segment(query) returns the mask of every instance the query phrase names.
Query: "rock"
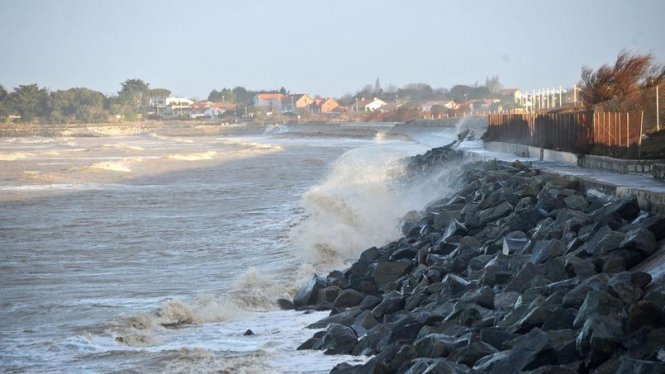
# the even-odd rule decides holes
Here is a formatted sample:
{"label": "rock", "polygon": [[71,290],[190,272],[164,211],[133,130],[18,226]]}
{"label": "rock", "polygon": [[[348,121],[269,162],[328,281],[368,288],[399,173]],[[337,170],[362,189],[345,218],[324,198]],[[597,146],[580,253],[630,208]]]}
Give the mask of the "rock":
{"label": "rock", "polygon": [[449,356],[449,360],[472,367],[477,361],[484,357],[499,352],[496,348],[491,345],[484,342],[476,337],[472,336],[467,345],[456,350]]}
{"label": "rock", "polygon": [[631,194],[624,197],[617,201],[613,202],[598,210],[593,214],[594,218],[601,217],[599,216],[610,214],[614,212],[618,214],[622,219],[629,221],[633,219],[639,215],[640,209],[638,203],[637,197]]}
{"label": "rock", "polygon": [[341,288],[337,286],[330,286],[325,288],[320,291],[319,292],[317,299],[317,303],[333,303],[338,296],[341,291]]}
{"label": "rock", "polygon": [[242,335],[247,336],[255,335],[253,331],[251,329],[247,329],[249,330],[246,330],[244,334]]}
{"label": "rock", "polygon": [[489,344],[495,348],[499,350],[503,350],[503,344],[507,341],[513,340],[519,336],[519,335],[508,332],[502,329],[494,327],[490,327],[488,328],[484,328],[480,330],[480,339],[485,342]]}
{"label": "rock", "polygon": [[458,219],[451,219],[446,228],[442,237],[442,240],[455,236],[466,236],[469,232],[466,226],[458,221]]}
{"label": "rock", "polygon": [[628,313],[628,317],[626,323],[628,331],[636,331],[644,326],[651,326],[655,327],[660,326],[665,322],[665,317],[662,308],[652,302],[644,300],[640,300],[631,307]]}
{"label": "rock", "polygon": [[576,256],[570,256],[566,258],[565,268],[569,276],[575,276],[582,280],[586,279],[596,274],[596,270],[594,265],[590,262],[580,258]]}
{"label": "rock", "polygon": [[446,357],[456,349],[464,346],[467,344],[468,340],[464,338],[459,338],[443,334],[430,334],[415,341],[414,345],[419,357]]}
{"label": "rock", "polygon": [[404,365],[410,365],[409,369],[399,370],[404,374],[457,374],[469,373],[469,368],[464,365],[455,363],[441,358],[432,358],[428,359],[418,358]]}
{"label": "rock", "polygon": [[346,326],[351,326],[357,316],[363,311],[358,307],[353,307],[341,313],[336,314],[309,325],[306,327],[315,329],[324,328],[331,324],[340,324]]}
{"label": "rock", "polygon": [[646,219],[641,223],[641,226],[647,229],[653,233],[657,242],[665,238],[665,216],[654,216]]}
{"label": "rock", "polygon": [[375,318],[380,319],[386,314],[390,314],[403,309],[405,304],[405,300],[399,293],[395,292],[390,292],[392,293],[385,294],[382,301],[376,307],[372,309],[371,313]]}
{"label": "rock", "polygon": [[296,308],[301,308],[306,306],[311,305],[316,301],[318,294],[319,290],[325,288],[327,284],[326,280],[323,276],[314,275],[309,281],[298,290],[294,296],[293,303]]}
{"label": "rock", "polygon": [[502,254],[506,255],[518,253],[519,254],[523,252],[530,245],[531,241],[525,237],[521,238],[522,237],[509,237],[507,236],[503,238],[502,249]]}
{"label": "rock", "polygon": [[479,289],[466,292],[461,298],[462,300],[471,302],[486,308],[490,309],[494,309],[494,293],[490,287],[486,286]]}
{"label": "rock", "polygon": [[295,308],[295,307],[292,301],[285,299],[278,299],[277,302],[281,310],[291,310]]}
{"label": "rock", "polygon": [[620,317],[622,309],[622,302],[605,292],[592,290],[588,292],[588,293],[574,320],[573,325],[576,329],[582,327],[587,320],[594,314],[616,318]]}
{"label": "rock", "polygon": [[534,328],[538,327],[542,327],[545,322],[552,316],[552,311],[546,307],[542,306],[536,306],[524,315],[510,330],[514,333],[522,334],[526,333]]}
{"label": "rock", "polygon": [[651,282],[652,278],[650,274],[649,273],[641,272],[632,272],[631,275],[631,280],[634,284],[643,289],[647,287]]}
{"label": "rock", "polygon": [[625,239],[620,244],[620,248],[634,250],[640,253],[643,257],[647,257],[654,253],[657,249],[657,242],[654,233],[642,227],[639,227],[630,231],[625,235]]}
{"label": "rock", "polygon": [[493,208],[486,209],[478,213],[479,222],[480,226],[483,226],[490,222],[495,221],[510,214],[514,209],[512,205],[508,202],[504,202]]}
{"label": "rock", "polygon": [[417,358],[417,353],[415,349],[412,345],[402,345],[399,349],[396,354],[389,358],[388,363],[388,367],[390,371],[395,372],[407,362],[413,359]]}
{"label": "rock", "polygon": [[521,292],[528,282],[534,278],[535,276],[540,274],[540,272],[536,266],[532,262],[527,262],[524,266],[506,286],[504,289],[504,292]]}
{"label": "rock", "polygon": [[550,348],[550,343],[547,334],[536,328],[525,335],[517,339],[516,343],[509,352],[502,352],[491,366],[490,373],[497,374],[516,374],[520,372],[535,360],[537,360],[540,353]]}
{"label": "rock", "polygon": [[601,315],[594,314],[584,321],[583,327],[576,340],[576,346],[578,351],[585,359],[585,364],[587,368],[595,368],[608,358],[609,358],[619,344],[622,335],[621,324],[613,318]]}
{"label": "rock", "polygon": [[625,304],[631,304],[642,298],[643,292],[641,288],[633,283],[631,273],[627,272],[621,272],[613,276],[608,283],[608,293],[613,296],[621,300]]}
{"label": "rock", "polygon": [[398,342],[401,344],[408,344],[412,343],[417,336],[419,332],[422,328],[423,324],[418,321],[411,316],[410,315],[406,315],[391,325],[391,329],[392,331],[388,340],[389,345],[390,344]]}
{"label": "rock", "polygon": [[564,297],[562,307],[567,308],[572,307],[578,310],[587,296],[587,293],[592,290],[598,290],[605,289],[610,278],[605,274],[601,273],[586,279],[567,293]]}
{"label": "rock", "polygon": [[360,309],[364,310],[371,309],[372,309],[381,303],[382,299],[376,296],[372,295],[366,295],[362,301],[359,305]]}
{"label": "rock", "polygon": [[591,239],[589,243],[591,247],[591,252],[594,258],[602,258],[606,256],[610,253],[619,249],[620,249],[620,245],[624,239],[626,235],[620,232],[610,230],[596,242],[594,243],[595,237]]}
{"label": "rock", "polygon": [[342,291],[341,291],[337,297],[334,301],[333,305],[337,308],[346,308],[356,306],[362,302],[364,298],[364,295],[357,291],[352,289],[347,289]]}
{"label": "rock", "polygon": [[582,211],[586,210],[589,205],[585,198],[583,196],[579,195],[572,195],[563,199],[564,203],[565,204],[567,208]]}
{"label": "rock", "polygon": [[543,263],[549,259],[563,255],[566,250],[565,246],[560,240],[552,239],[551,240],[541,241],[536,242],[534,246],[532,255],[529,261],[535,264]]}
{"label": "rock", "polygon": [[366,263],[370,263],[374,261],[379,258],[381,254],[380,253],[377,247],[371,247],[362,252],[359,257],[359,260],[366,262]]}
{"label": "rock", "polygon": [[495,308],[500,309],[512,308],[515,303],[520,296],[520,293],[516,292],[507,292],[503,292],[498,294],[494,296],[494,304]]}
{"label": "rock", "polygon": [[554,310],[549,318],[545,320],[544,324],[542,326],[543,331],[559,330],[566,329],[571,329],[576,315],[567,310],[562,308],[558,308]]}
{"label": "rock", "polygon": [[622,356],[620,359],[620,367],[616,374],[661,374],[665,372],[665,364],[662,362],[657,362],[640,360],[628,357],[629,356]]}
{"label": "rock", "polygon": [[325,350],[326,354],[350,354],[357,343],[357,338],[353,329],[339,324],[330,324],[325,331],[325,335],[321,338],[320,342],[313,347],[313,349],[320,350]]}
{"label": "rock", "polygon": [[360,337],[364,336],[367,332],[367,331],[376,326],[378,322],[373,316],[369,310],[365,310],[355,318],[354,322],[351,326],[355,331],[357,336]]}
{"label": "rock", "polygon": [[467,280],[457,275],[453,274],[447,274],[441,282],[442,288],[442,293],[452,296],[460,293],[469,289],[473,287],[473,284]]}
{"label": "rock", "polygon": [[393,282],[397,280],[403,276],[406,270],[412,265],[406,262],[399,261],[395,262],[383,262],[377,263],[372,273],[372,276],[376,285],[380,287],[388,283]]}

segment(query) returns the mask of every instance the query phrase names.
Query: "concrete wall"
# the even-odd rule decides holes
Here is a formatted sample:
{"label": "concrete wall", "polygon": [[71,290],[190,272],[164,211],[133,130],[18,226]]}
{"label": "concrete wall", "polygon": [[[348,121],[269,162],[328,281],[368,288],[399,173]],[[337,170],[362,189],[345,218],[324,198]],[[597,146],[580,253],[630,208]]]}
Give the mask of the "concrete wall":
{"label": "concrete wall", "polygon": [[[665,180],[665,176],[656,165],[663,165],[665,160],[646,160],[624,159],[618,159],[602,156],[586,155],[579,158],[579,161],[578,165],[585,168],[615,172],[627,174],[647,174],[652,175],[656,178]],[[660,178],[657,174],[660,174]]]}
{"label": "concrete wall", "polygon": [[575,154],[568,152],[563,152],[531,146],[513,143],[499,142],[486,142],[484,144],[485,148],[491,151],[514,154],[521,157],[529,157],[537,160],[563,162],[578,165],[578,158]]}

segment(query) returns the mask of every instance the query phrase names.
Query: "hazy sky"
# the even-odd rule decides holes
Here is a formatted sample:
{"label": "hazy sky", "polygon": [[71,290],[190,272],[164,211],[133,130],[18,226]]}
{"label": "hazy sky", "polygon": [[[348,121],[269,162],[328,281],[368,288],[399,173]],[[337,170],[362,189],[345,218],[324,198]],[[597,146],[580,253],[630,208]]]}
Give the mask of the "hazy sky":
{"label": "hazy sky", "polygon": [[118,92],[120,82],[128,78],[142,78],[154,87],[169,88],[176,94],[205,98],[211,89],[241,85],[254,89],[287,87],[293,92],[327,95],[337,95],[356,90],[380,77],[383,86],[425,81],[435,87],[449,87],[455,84],[483,83],[486,76],[498,74],[505,86],[529,89],[547,86],[570,86],[577,81],[583,64],[595,67],[613,60],[622,47],[638,52],[653,52],[660,61],[665,61],[665,1],[583,1],[579,0],[525,1],[437,1],[429,0],[282,1],[102,0],[0,0],[0,83],[8,88],[19,84],[34,83],[54,89],[84,86],[108,93]]}

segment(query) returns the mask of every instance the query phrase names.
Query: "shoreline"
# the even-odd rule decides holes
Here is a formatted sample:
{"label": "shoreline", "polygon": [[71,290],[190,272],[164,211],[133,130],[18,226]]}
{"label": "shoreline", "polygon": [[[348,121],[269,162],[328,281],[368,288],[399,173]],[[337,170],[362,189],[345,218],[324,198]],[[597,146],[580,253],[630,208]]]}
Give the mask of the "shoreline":
{"label": "shoreline", "polygon": [[[330,316],[309,327],[322,329],[298,348],[324,350],[326,354],[348,354],[371,357],[365,365],[339,364],[332,373],[374,373],[473,372],[516,373],[526,369],[561,373],[592,372],[656,372],[663,369],[662,347],[665,343],[665,285],[651,278],[647,264],[665,249],[665,217],[641,212],[634,194],[617,199],[582,192],[577,182],[542,174],[521,163],[476,162],[464,165],[458,192],[437,201],[405,220],[402,238],[383,247],[366,249],[349,268],[323,276],[315,275],[289,300],[278,300],[282,308],[330,310]],[[410,159],[410,169],[417,173],[463,159],[451,146],[438,148]]]}

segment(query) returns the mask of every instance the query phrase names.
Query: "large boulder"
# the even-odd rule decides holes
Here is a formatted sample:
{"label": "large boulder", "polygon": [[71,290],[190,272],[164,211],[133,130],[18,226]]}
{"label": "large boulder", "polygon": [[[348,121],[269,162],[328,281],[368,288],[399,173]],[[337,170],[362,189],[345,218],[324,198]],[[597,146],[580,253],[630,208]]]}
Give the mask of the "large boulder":
{"label": "large boulder", "polygon": [[578,328],[582,327],[587,320],[594,314],[597,314],[614,318],[620,318],[622,311],[622,302],[606,292],[593,290],[588,292],[586,297],[578,312],[573,324],[574,327]]}
{"label": "large boulder", "polygon": [[351,289],[347,289],[342,291],[341,291],[334,301],[333,305],[337,308],[344,308],[353,307],[358,305],[362,302],[364,298],[363,294],[355,290]]}
{"label": "large boulder", "polygon": [[585,357],[585,364],[587,368],[594,368],[606,360],[614,351],[619,346],[622,334],[621,323],[614,318],[597,314],[594,314],[584,321],[583,327],[576,340],[576,347],[582,357]]}
{"label": "large boulder", "polygon": [[327,286],[327,282],[326,278],[315,274],[297,291],[294,297],[293,302],[296,308],[302,308],[306,306],[311,305],[316,302],[318,295],[319,291]]}
{"label": "large boulder", "polygon": [[357,337],[353,329],[339,324],[330,324],[326,330],[325,335],[321,338],[320,342],[313,347],[313,349],[320,350],[325,350],[325,354],[348,354],[352,352],[357,343]]}
{"label": "large boulder", "polygon": [[414,347],[415,347],[419,357],[446,357],[456,349],[465,346],[468,342],[468,338],[461,338],[450,336],[446,334],[429,334],[424,337],[419,339],[414,342]]}
{"label": "large boulder", "polygon": [[560,240],[552,239],[551,240],[541,241],[536,242],[533,249],[532,255],[529,261],[535,264],[539,264],[544,262],[551,258],[557,257],[563,255],[566,250],[565,246]]}
{"label": "large boulder", "polygon": [[380,287],[388,283],[396,281],[404,275],[406,271],[411,265],[410,263],[401,261],[396,261],[394,262],[380,262],[376,264],[374,269],[372,272],[372,276],[376,285]]}
{"label": "large boulder", "polygon": [[644,257],[650,256],[652,254],[657,250],[657,242],[654,233],[643,227],[639,227],[628,232],[623,240],[620,244],[620,248],[634,250],[640,253]]}

